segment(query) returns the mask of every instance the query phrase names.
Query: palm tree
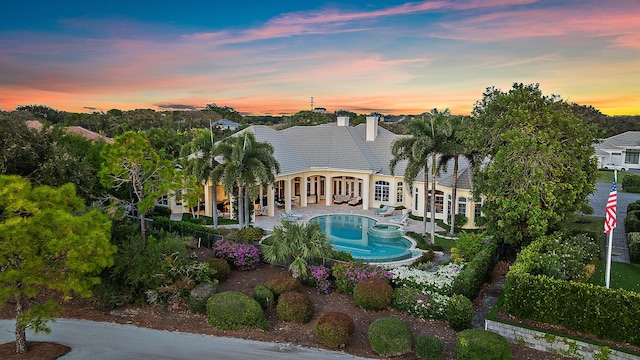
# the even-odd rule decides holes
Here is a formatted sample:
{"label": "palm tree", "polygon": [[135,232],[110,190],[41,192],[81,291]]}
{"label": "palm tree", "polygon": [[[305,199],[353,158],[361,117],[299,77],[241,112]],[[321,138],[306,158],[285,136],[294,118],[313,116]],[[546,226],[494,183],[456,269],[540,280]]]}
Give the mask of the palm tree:
{"label": "palm tree", "polygon": [[213,186],[211,205],[211,214],[214,228],[218,229],[217,193],[215,188],[221,178],[222,170],[219,163],[215,159],[219,151],[213,140],[213,134],[208,131],[202,131],[195,139],[188,143],[181,149],[182,160],[186,164],[184,168],[185,172],[195,177],[200,184],[205,184],[211,179]]}
{"label": "palm tree", "polygon": [[267,262],[274,265],[281,264],[287,261],[292,261],[288,268],[292,273],[293,277],[309,275],[307,267],[308,261],[330,257],[333,252],[333,247],[328,240],[328,236],[321,231],[320,224],[316,222],[310,222],[302,224],[298,224],[291,221],[283,221],[282,223],[275,226],[272,235],[262,244],[262,252]]}
{"label": "palm tree", "polygon": [[455,215],[457,204],[457,185],[459,162],[460,156],[466,158],[472,166],[475,163],[476,153],[463,144],[463,140],[460,135],[464,122],[464,118],[458,117],[449,117],[445,120],[451,122],[452,128],[451,135],[442,141],[440,148],[440,157],[438,161],[438,171],[444,170],[448,167],[448,163],[453,159],[452,188],[452,204],[450,210],[450,214],[451,224],[449,233],[453,236],[455,225]]}
{"label": "palm tree", "polygon": [[250,192],[259,184],[270,184],[275,182],[275,174],[280,171],[279,164],[273,155],[274,149],[272,145],[266,142],[257,142],[253,133],[244,131],[219,144],[219,153],[224,161],[219,168],[223,185],[227,192],[231,193],[236,189],[238,205],[237,207],[239,227],[248,227],[250,222],[249,199]]}
{"label": "palm tree", "polygon": [[391,174],[394,175],[395,168],[400,161],[407,161],[407,164],[404,176],[409,188],[413,188],[413,183],[421,170],[424,175],[425,192],[424,199],[425,203],[423,221],[423,237],[426,233],[426,223],[428,208],[426,205],[429,200],[428,190],[429,178],[429,170],[431,170],[432,179],[431,200],[430,208],[432,213],[430,218],[431,226],[431,243],[433,243],[435,238],[435,189],[436,157],[441,139],[451,132],[450,124],[441,119],[449,115],[448,109],[443,112],[439,112],[435,108],[428,114],[424,114],[410,122],[407,126],[406,131],[409,136],[398,139],[392,144],[392,153],[393,157],[390,163]]}

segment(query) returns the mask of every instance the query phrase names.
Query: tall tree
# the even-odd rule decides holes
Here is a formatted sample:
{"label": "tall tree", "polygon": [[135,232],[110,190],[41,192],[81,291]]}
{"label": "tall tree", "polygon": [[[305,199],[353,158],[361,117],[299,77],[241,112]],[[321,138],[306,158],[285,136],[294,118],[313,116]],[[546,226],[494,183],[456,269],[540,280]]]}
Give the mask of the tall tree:
{"label": "tall tree", "polygon": [[456,116],[452,116],[445,120],[451,122],[452,128],[451,134],[440,143],[440,156],[438,160],[438,171],[446,170],[450,162],[453,161],[452,182],[452,203],[450,209],[450,229],[449,233],[453,236],[455,229],[455,219],[457,208],[457,186],[459,166],[459,161],[461,156],[465,158],[472,166],[475,162],[475,155],[477,154],[464,144],[461,133],[463,129],[464,118]]}
{"label": "tall tree", "polygon": [[525,85],[516,83],[510,91],[504,92],[492,87],[487,89],[483,95],[483,99],[475,104],[466,141],[471,148],[477,149],[486,161],[480,166],[475,167],[473,188],[474,195],[484,197],[483,212],[487,219],[487,233],[508,244],[523,245],[544,234],[568,215],[584,208],[588,203],[588,195],[593,192],[596,170],[593,147],[596,131],[594,126],[588,126],[574,115],[570,105],[557,96],[543,96],[538,84]]}
{"label": "tall tree", "polygon": [[59,306],[53,299],[42,303],[32,303],[32,299],[42,288],[62,292],[67,300],[74,293],[84,297],[90,296],[92,287],[100,282],[99,273],[101,269],[113,264],[112,256],[116,250],[109,242],[111,224],[107,216],[97,210],[86,211],[82,198],[76,196],[74,185],[68,184],[56,189],[48,186],[33,187],[28,180],[17,176],[0,176],[0,265],[0,305],[13,300],[16,311],[16,353],[26,354],[26,329],[31,328],[35,331],[50,331],[45,324],[59,311]]}
{"label": "tall tree", "polygon": [[222,183],[227,193],[232,193],[236,188],[238,205],[237,207],[239,227],[248,227],[250,222],[250,214],[247,210],[249,205],[247,200],[250,189],[260,184],[270,184],[275,182],[275,176],[280,170],[279,164],[273,155],[275,150],[272,145],[266,142],[258,142],[252,132],[244,131],[226,139],[219,144],[219,152],[222,156],[223,162],[222,166],[223,172]]}
{"label": "tall tree", "polygon": [[101,182],[105,187],[117,190],[130,190],[130,195],[127,199],[113,197],[109,199],[135,210],[135,214],[139,217],[143,241],[146,241],[146,225],[145,217],[154,207],[159,198],[166,195],[171,191],[175,191],[183,187],[179,180],[173,162],[161,158],[159,154],[152,148],[145,133],[137,133],[129,131],[116,138],[113,144],[109,144],[104,147],[102,153],[104,160],[102,168],[99,174]]}
{"label": "tall tree", "polygon": [[223,174],[224,168],[215,158],[219,153],[214,140],[212,131],[199,131],[196,137],[182,148],[182,160],[185,164],[184,171],[188,174],[193,175],[200,184],[206,184],[210,180],[213,185],[211,204],[211,211],[214,228],[218,229],[217,195],[216,186],[221,180]]}
{"label": "tall tree", "polygon": [[[410,189],[414,188],[413,183],[422,170],[424,177],[424,194],[423,237],[426,233],[426,221],[429,209],[431,209],[431,216],[430,220],[431,226],[431,243],[435,241],[435,189],[436,155],[440,140],[451,132],[451,125],[443,120],[449,113],[448,109],[444,112],[439,112],[434,108],[430,113],[415,117],[407,126],[407,132],[408,136],[397,139],[392,145],[392,159],[389,166],[393,175],[399,162],[407,161],[404,177]],[[430,197],[428,192],[430,171],[432,176],[432,193]],[[428,207],[429,199],[431,197],[431,203]]]}

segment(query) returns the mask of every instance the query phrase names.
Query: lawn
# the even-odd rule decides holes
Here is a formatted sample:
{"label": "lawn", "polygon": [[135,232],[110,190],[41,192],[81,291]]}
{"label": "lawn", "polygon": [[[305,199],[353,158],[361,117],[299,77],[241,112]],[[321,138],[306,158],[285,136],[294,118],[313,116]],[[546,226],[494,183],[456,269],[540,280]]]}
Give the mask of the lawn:
{"label": "lawn", "polygon": [[[612,183],[614,171],[610,170],[598,170],[598,175],[596,179],[596,182],[603,183]],[[629,174],[633,174],[633,173],[626,171],[618,171],[617,174],[617,183],[621,185],[623,178]]]}
{"label": "lawn", "polygon": [[[612,262],[611,264],[610,281],[610,288],[615,288],[624,289],[640,293],[640,264],[631,264]],[[593,285],[605,286],[606,260],[606,254],[604,259],[603,259],[590,281]]]}

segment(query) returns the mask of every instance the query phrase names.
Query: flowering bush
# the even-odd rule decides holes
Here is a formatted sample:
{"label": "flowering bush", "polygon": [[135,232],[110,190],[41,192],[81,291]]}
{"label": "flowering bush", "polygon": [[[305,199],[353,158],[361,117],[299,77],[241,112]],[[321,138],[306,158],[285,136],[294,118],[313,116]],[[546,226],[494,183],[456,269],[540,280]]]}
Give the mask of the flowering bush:
{"label": "flowering bush", "polygon": [[443,295],[450,296],[452,292],[453,281],[465,264],[457,263],[451,263],[440,267],[434,272],[429,272],[417,269],[408,268],[403,266],[390,270],[392,274],[391,281],[392,285],[396,288],[406,287],[415,289],[423,293],[432,292],[436,292]]}
{"label": "flowering bush", "polygon": [[352,293],[357,283],[365,279],[372,278],[376,278],[389,279],[393,274],[381,266],[379,266],[361,263],[337,263],[332,268],[332,273],[336,280],[336,286],[338,291],[342,293]]}
{"label": "flowering bush", "polygon": [[304,285],[312,287],[316,287],[318,294],[329,294],[331,287],[331,281],[329,280],[330,274],[330,269],[325,266],[319,266],[307,265],[308,275],[300,277],[300,280]]}
{"label": "flowering bush", "polygon": [[430,319],[443,320],[445,317],[445,311],[450,297],[435,292],[425,291],[424,292],[414,288],[395,288],[391,305],[395,309],[423,319]]}
{"label": "flowering bush", "polygon": [[237,243],[223,239],[222,239],[215,242],[213,250],[214,250],[216,256],[224,259],[231,263],[233,267],[239,270],[253,270],[259,265],[260,259],[260,249],[254,245],[241,243]]}

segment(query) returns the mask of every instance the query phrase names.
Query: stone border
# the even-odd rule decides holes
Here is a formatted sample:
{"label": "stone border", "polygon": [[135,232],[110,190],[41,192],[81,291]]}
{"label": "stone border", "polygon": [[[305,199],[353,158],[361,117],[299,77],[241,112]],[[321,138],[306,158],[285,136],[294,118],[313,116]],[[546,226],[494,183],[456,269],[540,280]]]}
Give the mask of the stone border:
{"label": "stone border", "polygon": [[628,360],[640,360],[640,356],[638,356],[612,349],[606,346],[600,346],[561,336],[534,330],[514,325],[487,319],[485,322],[485,329],[498,334],[506,338],[510,342],[538,350],[569,357],[588,360],[595,359]]}

